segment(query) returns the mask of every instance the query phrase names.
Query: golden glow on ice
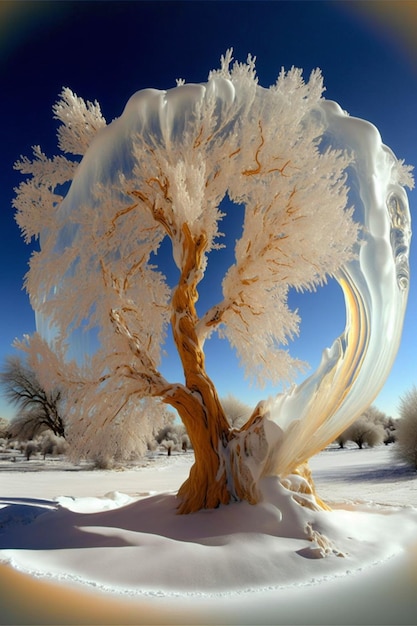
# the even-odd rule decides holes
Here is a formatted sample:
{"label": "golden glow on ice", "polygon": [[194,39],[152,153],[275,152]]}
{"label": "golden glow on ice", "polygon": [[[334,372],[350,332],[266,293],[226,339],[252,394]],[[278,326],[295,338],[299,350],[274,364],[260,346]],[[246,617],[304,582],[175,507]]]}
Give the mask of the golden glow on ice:
{"label": "golden glow on ice", "polygon": [[354,170],[351,174],[351,185],[358,190],[354,215],[363,225],[363,238],[357,259],[349,263],[336,277],[344,292],[346,308],[346,325],[344,333],[336,340],[331,348],[324,351],[321,363],[316,372],[300,385],[272,400],[269,406],[270,419],[282,429],[283,433],[276,445],[278,450],[272,452],[275,462],[268,472],[282,476],[293,472],[331,442],[371,404],[385,382],[394,361],[400,342],[408,292],[408,259],[411,230],[407,197],[400,183],[399,163],[389,149],[383,144],[376,128],[365,121],[350,117],[334,102],[323,102],[322,114],[326,119],[331,140],[355,152]]}

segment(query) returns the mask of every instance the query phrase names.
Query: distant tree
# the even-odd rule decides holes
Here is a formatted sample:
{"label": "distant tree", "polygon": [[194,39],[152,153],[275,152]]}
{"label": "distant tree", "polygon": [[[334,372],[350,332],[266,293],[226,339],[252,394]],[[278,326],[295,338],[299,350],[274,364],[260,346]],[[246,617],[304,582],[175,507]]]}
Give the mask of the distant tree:
{"label": "distant tree", "polygon": [[349,441],[356,443],[361,450],[365,445],[372,447],[383,442],[385,437],[387,436],[385,431],[392,422],[385,414],[376,407],[372,405],[365,410],[356,421],[341,433],[336,439],[336,443],[338,443],[340,448],[344,448],[345,444]]}
{"label": "distant tree", "polygon": [[53,456],[57,456],[62,455],[66,453],[68,449],[68,444],[64,438],[56,436],[49,430],[41,434],[38,439],[39,445],[39,450],[43,456],[44,461],[47,455]]}
{"label": "distant tree", "polygon": [[394,431],[396,430],[398,423],[398,421],[389,416],[386,421],[384,425],[387,430]]}
{"label": "distant tree", "polygon": [[345,429],[336,439],[336,443],[338,443],[340,448],[344,448],[348,440],[349,442],[348,429]]}
{"label": "distant tree", "polygon": [[238,428],[242,427],[249,418],[252,412],[252,408],[246,404],[242,401],[231,394],[221,399],[221,402],[226,416],[232,428]]}
{"label": "distant tree", "polygon": [[384,445],[388,445],[396,442],[397,438],[396,430],[394,429],[385,429],[385,436],[383,440]]}
{"label": "distant tree", "polygon": [[397,438],[397,434],[398,420],[395,420],[391,417],[387,417],[384,424],[385,436],[383,441],[385,445],[388,445],[396,442]]}
{"label": "distant tree", "polygon": [[400,405],[399,410],[400,418],[398,422],[398,426],[396,431],[397,435],[397,440],[395,444],[395,449],[398,457],[409,464],[417,471],[417,387],[414,386],[400,398]]}
{"label": "distant tree", "polygon": [[5,367],[0,373],[0,384],[7,399],[17,407],[18,415],[10,422],[9,431],[14,438],[30,439],[44,430],[48,429],[60,437],[65,437],[65,427],[63,419],[60,413],[60,403],[62,395],[60,390],[47,391],[41,386],[36,373],[17,356],[9,356],[6,361]]}
{"label": "distant tree", "polygon": [[26,457],[26,460],[29,461],[33,454],[34,454],[39,451],[39,446],[36,442],[31,440],[31,441],[26,442],[24,445],[24,453]]}
{"label": "distant tree", "polygon": [[169,457],[173,450],[178,451],[182,450],[185,451],[191,446],[183,424],[170,423],[162,428],[157,435],[156,438],[157,443],[166,449]]}
{"label": "distant tree", "polygon": [[386,414],[379,409],[375,405],[371,405],[362,413],[361,417],[368,421],[369,421],[377,425],[380,425],[385,428],[389,424],[389,419]]}
{"label": "distant tree", "polygon": [[0,438],[5,439],[8,437],[10,426],[10,422],[4,418],[0,417]]}
{"label": "distant tree", "polygon": [[346,431],[346,435],[349,440],[357,444],[361,450],[365,445],[369,447],[373,447],[383,442],[385,432],[381,424],[376,424],[368,418],[364,417],[361,417],[353,423]]}

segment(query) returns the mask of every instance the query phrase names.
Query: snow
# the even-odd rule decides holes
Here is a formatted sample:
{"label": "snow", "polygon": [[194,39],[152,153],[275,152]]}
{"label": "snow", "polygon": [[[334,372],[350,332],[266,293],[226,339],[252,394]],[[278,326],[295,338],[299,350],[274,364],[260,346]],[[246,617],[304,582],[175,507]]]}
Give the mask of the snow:
{"label": "snow", "polygon": [[370,449],[326,449],[310,461],[319,495],[332,505],[332,512],[305,510],[286,506],[289,493],[270,478],[263,485],[264,501],[255,507],[244,502],[186,516],[177,516],[175,492],[187,475],[193,460],[191,453],[168,456],[152,455],[140,466],[121,471],[93,470],[88,465],[74,466],[60,460],[0,461],[0,600],[2,624],[221,624],[414,624],[417,613],[417,475],[396,459],[391,445]]}

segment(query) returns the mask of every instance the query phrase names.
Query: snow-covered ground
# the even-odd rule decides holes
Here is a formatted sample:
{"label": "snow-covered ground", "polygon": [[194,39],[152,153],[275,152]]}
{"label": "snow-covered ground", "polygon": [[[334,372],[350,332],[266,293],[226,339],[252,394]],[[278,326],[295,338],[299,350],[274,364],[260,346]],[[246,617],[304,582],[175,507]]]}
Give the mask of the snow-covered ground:
{"label": "snow-covered ground", "polygon": [[[391,446],[371,449],[327,449],[310,461],[319,496],[332,505],[332,512],[307,512],[280,519],[279,510],[285,510],[288,493],[266,484],[266,501],[254,507],[244,502],[187,516],[176,516],[175,492],[188,473],[193,455],[156,456],[127,471],[91,470],[87,465],[76,467],[62,460],[0,460],[0,624],[384,624],[417,624],[417,475],[396,460]],[[323,548],[319,542],[323,534],[331,541]]]}

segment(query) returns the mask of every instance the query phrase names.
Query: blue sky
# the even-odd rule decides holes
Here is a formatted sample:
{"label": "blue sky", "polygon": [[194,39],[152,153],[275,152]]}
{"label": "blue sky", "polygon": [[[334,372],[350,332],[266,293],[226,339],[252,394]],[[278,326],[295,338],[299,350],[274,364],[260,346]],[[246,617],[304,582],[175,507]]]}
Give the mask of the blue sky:
{"label": "blue sky", "polygon": [[[127,100],[137,90],[148,87],[171,88],[178,77],[190,82],[204,82],[210,69],[218,67],[220,56],[232,46],[235,58],[245,61],[248,53],[256,55],[259,83],[266,87],[274,83],[281,68],[302,67],[307,78],[313,68],[321,67],[326,87],[326,98],[335,100],[352,115],[370,120],[379,128],[384,142],[409,164],[417,165],[417,45],[414,49],[409,36],[417,27],[417,5],[409,2],[341,2],[309,1],[149,2],[5,2],[0,3],[0,95],[1,135],[0,172],[0,295],[2,304],[0,316],[0,365],[11,352],[13,339],[35,330],[34,316],[22,286],[31,247],[24,244],[14,220],[12,207],[13,189],[20,181],[18,173],[13,171],[13,163],[21,154],[30,155],[32,145],[39,144],[50,156],[56,152],[56,126],[51,109],[64,85],[86,99],[99,101],[107,122],[120,115]],[[312,295],[290,296],[290,303],[299,309],[302,319],[300,338],[290,346],[291,353],[317,367],[322,351],[342,332],[345,323],[343,297],[337,285],[332,284]],[[417,340],[417,287],[415,282],[416,252],[413,244],[411,255],[411,287],[402,343],[391,374],[375,404],[387,414],[396,416],[399,397],[417,382],[416,346]],[[251,404],[277,390],[269,386],[262,391],[248,385],[224,341],[207,345],[207,366],[222,396],[231,392]],[[175,359],[166,364],[164,371],[171,380],[179,378]],[[13,413],[0,396],[0,416],[10,417]],[[411,212],[415,214],[417,191],[409,193]],[[385,15],[395,4],[395,16]]]}

